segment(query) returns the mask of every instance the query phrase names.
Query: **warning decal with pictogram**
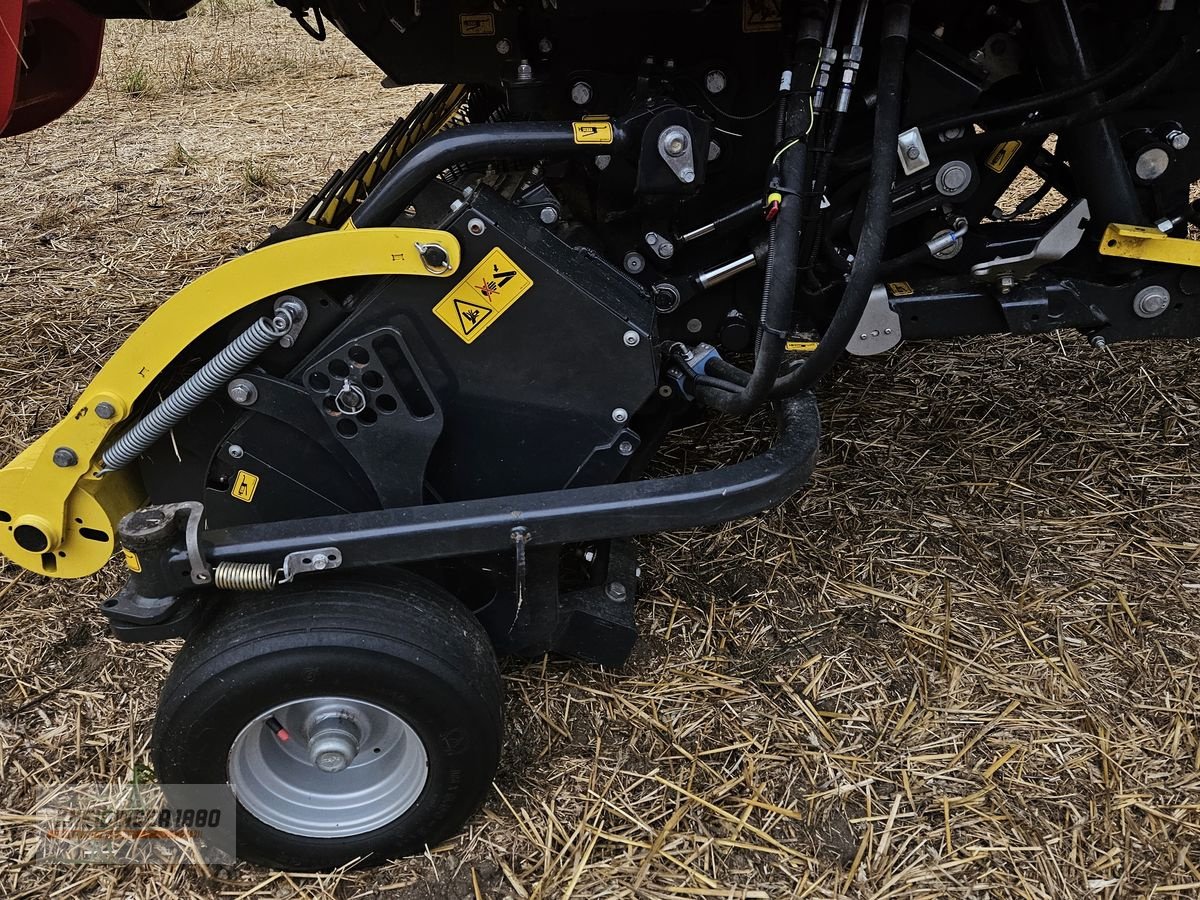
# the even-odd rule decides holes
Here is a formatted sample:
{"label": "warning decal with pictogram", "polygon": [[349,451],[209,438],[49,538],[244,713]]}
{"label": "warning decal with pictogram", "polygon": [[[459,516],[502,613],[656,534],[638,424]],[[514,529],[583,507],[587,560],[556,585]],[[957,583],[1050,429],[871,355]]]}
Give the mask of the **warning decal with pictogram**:
{"label": "warning decal with pictogram", "polygon": [[488,253],[432,310],[435,315],[466,343],[470,344],[488,328],[533,285],[533,281],[498,246]]}

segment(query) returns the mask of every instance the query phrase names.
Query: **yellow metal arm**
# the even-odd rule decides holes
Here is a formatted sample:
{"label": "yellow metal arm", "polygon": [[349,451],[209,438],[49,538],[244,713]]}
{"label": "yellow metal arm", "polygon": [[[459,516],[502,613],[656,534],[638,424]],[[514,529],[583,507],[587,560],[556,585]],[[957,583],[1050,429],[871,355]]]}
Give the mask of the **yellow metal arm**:
{"label": "yellow metal arm", "polygon": [[1136,259],[1177,265],[1200,266],[1200,242],[1182,238],[1173,238],[1152,227],[1117,224],[1109,224],[1106,229],[1099,248],[1102,255]]}
{"label": "yellow metal arm", "polygon": [[[306,285],[348,277],[374,275],[452,276],[458,269],[461,257],[458,240],[449,233],[424,229],[384,228],[340,231],[302,237],[270,245],[237,258],[196,279],[162,304],[122,345],[91,382],[65,418],[0,471],[0,553],[29,570],[53,577],[81,577],[99,570],[115,550],[115,524],[143,499],[139,479],[127,471],[99,474],[100,449],[129,424],[126,419],[144,391],[194,339],[223,320],[261,300]],[[433,243],[444,249],[450,265],[433,272],[424,264],[418,247]]]}

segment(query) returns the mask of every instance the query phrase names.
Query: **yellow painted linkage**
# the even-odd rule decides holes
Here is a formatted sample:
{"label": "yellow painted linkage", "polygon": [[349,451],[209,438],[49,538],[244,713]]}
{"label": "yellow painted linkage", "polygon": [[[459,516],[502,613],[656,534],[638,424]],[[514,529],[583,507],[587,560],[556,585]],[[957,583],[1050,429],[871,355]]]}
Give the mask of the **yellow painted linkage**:
{"label": "yellow painted linkage", "polygon": [[1102,238],[1099,250],[1102,255],[1187,266],[1200,266],[1200,241],[1171,237],[1152,227],[1117,224],[1109,224]]}
{"label": "yellow painted linkage", "polygon": [[[330,232],[283,241],[238,257],[197,279],[167,300],[127,339],[87,387],[66,417],[0,471],[0,553],[32,572],[57,577],[81,577],[97,571],[114,552],[116,523],[143,499],[137,476],[124,471],[99,475],[100,450],[129,423],[126,419],[143,392],[194,339],[230,316],[263,299],[310,284],[355,276],[376,275],[449,276],[456,272],[462,259],[458,240],[449,233],[427,229],[381,228]],[[444,248],[450,265],[434,272],[427,268],[417,247],[432,243]]]}

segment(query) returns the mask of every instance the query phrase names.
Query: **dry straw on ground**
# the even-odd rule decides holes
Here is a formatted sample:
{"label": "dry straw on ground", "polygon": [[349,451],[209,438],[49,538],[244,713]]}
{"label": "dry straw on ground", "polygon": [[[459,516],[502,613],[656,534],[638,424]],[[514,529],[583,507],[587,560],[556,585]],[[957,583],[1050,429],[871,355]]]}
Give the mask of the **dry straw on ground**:
{"label": "dry straw on ground", "polygon": [[[1196,896],[1200,891],[1200,734],[1197,721],[1200,614],[1200,469],[1194,444],[1200,425],[1194,345],[1118,346],[1106,354],[1070,336],[912,347],[846,366],[821,392],[827,435],[812,488],[779,510],[729,526],[645,540],[641,644],[619,673],[556,660],[507,663],[509,742],[494,794],[460,840],[379,870],[314,877],[254,870],[55,868],[37,865],[27,817],[39,789],[66,780],[122,781],[143,764],[156,693],[176,647],[122,645],[106,635],[94,606],[119,580],[115,570],[84,582],[55,583],[0,569],[0,893],[10,897],[711,897],[1067,897]],[[53,128],[0,145],[0,455],[9,458],[58,418],[98,364],[163,296],[280,223],[334,167],[370,143],[421,91],[380,91],[376,74],[343,40],[316,47],[277,9],[213,4],[183,24],[111,26],[103,80],[85,102]],[[673,441],[670,459],[685,466],[735,458],[759,440],[710,425]]]}

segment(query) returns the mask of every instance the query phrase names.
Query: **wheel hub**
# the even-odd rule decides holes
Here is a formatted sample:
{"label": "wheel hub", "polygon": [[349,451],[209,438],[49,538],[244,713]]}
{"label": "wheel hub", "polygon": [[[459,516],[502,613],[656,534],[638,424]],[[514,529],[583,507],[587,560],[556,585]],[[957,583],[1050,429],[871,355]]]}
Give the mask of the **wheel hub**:
{"label": "wheel hub", "polygon": [[421,739],[405,720],[391,711],[367,702],[336,697],[310,697],[274,707],[257,717],[241,730],[229,751],[228,778],[238,800],[247,811],[270,826],[292,834],[321,838],[344,837],[368,832],[389,824],[413,806],[423,792],[428,776],[428,755]]}

